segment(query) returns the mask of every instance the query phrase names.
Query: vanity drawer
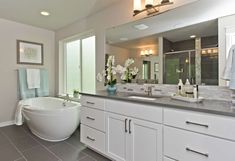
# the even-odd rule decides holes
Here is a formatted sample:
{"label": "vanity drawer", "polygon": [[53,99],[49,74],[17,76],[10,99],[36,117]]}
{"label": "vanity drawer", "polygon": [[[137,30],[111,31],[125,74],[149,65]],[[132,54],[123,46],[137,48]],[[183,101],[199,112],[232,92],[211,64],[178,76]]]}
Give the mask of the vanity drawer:
{"label": "vanity drawer", "polygon": [[165,108],[164,111],[164,124],[167,125],[184,129],[197,132],[215,136],[227,139],[234,140],[235,140],[235,118],[226,116],[203,113],[198,112],[181,110],[173,109],[169,109]]}
{"label": "vanity drawer", "polygon": [[99,130],[104,132],[105,130],[105,115],[104,111],[93,109],[88,107],[82,106],[81,111],[81,123],[90,127],[92,127]]}
{"label": "vanity drawer", "polygon": [[81,104],[84,106],[88,107],[95,108],[99,109],[104,110],[105,106],[105,101],[104,99],[90,96],[86,96],[82,95],[81,98]]}
{"label": "vanity drawer", "polygon": [[182,161],[224,161],[222,160],[230,161],[234,161],[235,159],[235,155],[234,151],[235,147],[235,142],[230,141],[213,137],[212,137],[205,135],[178,129],[170,127],[164,127],[164,155],[177,160]]}
{"label": "vanity drawer", "polygon": [[167,157],[164,157],[164,161],[176,161],[178,160],[174,160]]}
{"label": "vanity drawer", "polygon": [[158,123],[162,123],[163,121],[163,109],[160,107],[147,105],[134,103],[120,101],[110,100],[106,100],[106,111],[123,115],[140,119],[154,122]]}
{"label": "vanity drawer", "polygon": [[100,152],[105,153],[105,134],[99,131],[86,126],[81,124],[81,142]]}

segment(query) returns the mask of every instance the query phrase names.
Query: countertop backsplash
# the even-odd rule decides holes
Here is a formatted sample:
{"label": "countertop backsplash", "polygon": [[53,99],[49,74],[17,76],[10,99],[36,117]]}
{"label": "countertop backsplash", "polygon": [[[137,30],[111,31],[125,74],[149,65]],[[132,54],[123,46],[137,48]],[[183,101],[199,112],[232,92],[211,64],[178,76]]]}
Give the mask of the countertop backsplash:
{"label": "countertop backsplash", "polygon": [[[152,91],[153,95],[158,95],[156,94],[161,93],[165,95],[170,95],[176,93],[178,89],[178,86],[176,85],[157,84],[141,84],[128,83],[124,84],[117,84],[117,91],[120,92],[126,92],[140,94],[146,93],[145,92],[148,86],[152,86],[153,87]],[[232,96],[232,92],[228,87],[214,86],[199,86],[199,96],[206,98],[204,99],[216,100],[220,100],[231,101],[232,99],[231,94]]]}

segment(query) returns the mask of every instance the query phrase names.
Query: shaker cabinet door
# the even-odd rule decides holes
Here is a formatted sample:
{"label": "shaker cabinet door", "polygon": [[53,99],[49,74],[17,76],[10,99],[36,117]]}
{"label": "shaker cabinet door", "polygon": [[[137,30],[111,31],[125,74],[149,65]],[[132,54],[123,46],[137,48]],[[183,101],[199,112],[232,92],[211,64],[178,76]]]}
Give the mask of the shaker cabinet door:
{"label": "shaker cabinet door", "polygon": [[127,118],[123,116],[109,113],[106,113],[106,149],[107,155],[114,159],[118,161],[127,161],[127,151],[126,149],[127,145],[127,122]]}
{"label": "shaker cabinet door", "polygon": [[130,137],[130,143],[128,149],[130,149],[131,150],[130,155],[131,153],[130,161],[162,161],[162,125],[145,121],[134,119],[129,118],[128,124],[131,126],[129,127],[130,131],[129,130]]}

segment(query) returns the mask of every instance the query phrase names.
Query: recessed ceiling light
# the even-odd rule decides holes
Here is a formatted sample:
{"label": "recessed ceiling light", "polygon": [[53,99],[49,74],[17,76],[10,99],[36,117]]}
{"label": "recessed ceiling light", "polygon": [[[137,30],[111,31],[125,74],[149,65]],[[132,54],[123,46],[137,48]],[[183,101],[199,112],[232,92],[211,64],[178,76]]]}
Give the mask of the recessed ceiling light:
{"label": "recessed ceiling light", "polygon": [[190,38],[196,38],[196,35],[191,35]]}
{"label": "recessed ceiling light", "polygon": [[45,11],[41,11],[40,14],[44,16],[49,16],[51,14],[49,12]]}
{"label": "recessed ceiling light", "polygon": [[144,24],[136,24],[138,25],[134,25],[134,29],[135,28],[139,30],[144,30],[150,27]]}
{"label": "recessed ceiling light", "polygon": [[127,41],[129,39],[125,37],[123,37],[119,39],[122,41]]}

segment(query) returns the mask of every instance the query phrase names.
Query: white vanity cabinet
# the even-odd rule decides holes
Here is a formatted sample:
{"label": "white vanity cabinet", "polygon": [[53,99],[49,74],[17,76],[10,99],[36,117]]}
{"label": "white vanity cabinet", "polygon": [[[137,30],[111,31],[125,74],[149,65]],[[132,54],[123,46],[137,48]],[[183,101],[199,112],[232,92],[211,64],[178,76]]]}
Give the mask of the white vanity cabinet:
{"label": "white vanity cabinet", "polygon": [[[147,121],[137,118],[132,117],[142,114],[143,116],[146,108],[147,113],[149,109],[153,107],[131,103],[128,103],[117,101],[108,100],[106,103],[106,108],[109,112],[106,113],[106,149],[107,155],[114,159],[118,161],[144,161],[142,160],[151,161],[162,161],[162,126],[160,123],[156,123],[149,121]],[[156,109],[160,111],[156,116],[160,115],[160,119],[162,118],[162,108],[154,107]],[[136,110],[132,109],[132,113],[128,113],[129,109],[136,106]],[[124,115],[124,110],[127,115]],[[144,108],[141,111],[140,108]],[[116,113],[122,113],[120,114],[114,114]],[[155,117],[153,121],[156,121]],[[161,122],[163,120],[158,120]],[[138,112],[142,111],[141,113]]]}
{"label": "white vanity cabinet", "polygon": [[105,110],[104,112],[105,104],[105,100],[100,98],[93,97],[87,96],[82,96],[81,99],[81,106],[82,104],[81,111],[81,142],[85,144],[99,152],[103,154],[105,154]]}
{"label": "white vanity cabinet", "polygon": [[82,96],[81,123],[81,141],[88,146],[100,153],[116,161],[235,161],[235,155],[234,151],[235,147],[235,118],[233,117],[212,114],[178,109],[174,108],[164,108],[154,105],[150,105],[111,99],[107,99],[89,96]]}
{"label": "white vanity cabinet", "polygon": [[221,116],[210,114],[188,111],[173,109],[169,109],[165,108],[164,111],[164,149],[164,154],[166,157],[173,158],[177,161],[220,161],[224,160],[229,161],[235,161],[235,155],[234,151],[235,147],[234,136],[234,123],[235,119],[232,117]]}

